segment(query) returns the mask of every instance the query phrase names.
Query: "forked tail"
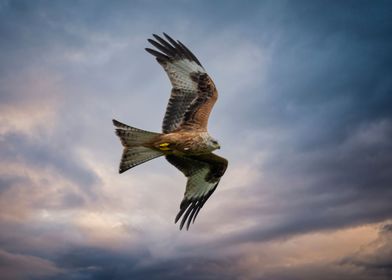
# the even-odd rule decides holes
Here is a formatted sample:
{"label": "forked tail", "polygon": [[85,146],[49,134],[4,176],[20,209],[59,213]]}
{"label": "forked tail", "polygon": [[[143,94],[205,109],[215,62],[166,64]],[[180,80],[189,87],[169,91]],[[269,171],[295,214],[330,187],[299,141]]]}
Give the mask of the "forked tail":
{"label": "forked tail", "polygon": [[163,153],[145,146],[143,145],[151,141],[160,134],[139,129],[126,125],[118,121],[113,119],[113,123],[116,128],[116,133],[119,137],[124,148],[121,160],[119,169],[119,173],[122,173],[131,168],[155,158],[163,155]]}

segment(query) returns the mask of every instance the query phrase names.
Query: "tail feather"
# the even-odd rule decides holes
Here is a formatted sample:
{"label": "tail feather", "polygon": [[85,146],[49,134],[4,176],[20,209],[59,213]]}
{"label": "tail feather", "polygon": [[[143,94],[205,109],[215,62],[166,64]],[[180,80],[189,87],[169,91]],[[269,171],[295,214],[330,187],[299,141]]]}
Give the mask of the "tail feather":
{"label": "tail feather", "polygon": [[132,147],[141,145],[151,140],[159,135],[159,133],[156,133],[143,130],[129,126],[120,122],[116,120],[113,120],[114,127],[115,125],[116,127],[116,134],[119,136],[122,143],[124,147]]}
{"label": "tail feather", "polygon": [[122,173],[138,165],[163,155],[163,153],[146,147],[140,146],[141,147],[124,148],[124,150],[122,156],[121,163],[120,161],[119,173]]}
{"label": "tail feather", "polygon": [[145,144],[151,141],[160,134],[158,133],[150,132],[129,126],[113,119],[113,123],[116,128],[116,133],[119,137],[124,148],[121,161],[119,169],[119,173],[122,173],[129,169],[138,165],[145,162],[163,155],[163,153],[157,150],[145,146]]}

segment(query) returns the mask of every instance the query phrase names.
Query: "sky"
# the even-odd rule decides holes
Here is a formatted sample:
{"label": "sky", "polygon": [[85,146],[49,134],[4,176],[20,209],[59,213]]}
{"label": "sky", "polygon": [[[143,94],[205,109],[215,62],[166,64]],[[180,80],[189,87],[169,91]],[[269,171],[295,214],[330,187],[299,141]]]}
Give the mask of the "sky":
{"label": "sky", "polygon": [[[334,279],[385,280],[392,276],[392,3],[387,1],[29,1],[0,1],[0,274],[2,279],[118,279],[285,279]],[[230,160],[227,172],[189,231],[180,231],[174,220],[184,193],[186,178],[163,158],[156,159],[119,175],[118,170],[122,149],[111,122],[113,118],[139,128],[159,132],[171,87],[164,71],[144,49],[149,46],[147,39],[164,32],[179,40],[193,51],[213,79],[219,91],[219,98],[210,117],[209,132],[223,147],[216,153]]]}

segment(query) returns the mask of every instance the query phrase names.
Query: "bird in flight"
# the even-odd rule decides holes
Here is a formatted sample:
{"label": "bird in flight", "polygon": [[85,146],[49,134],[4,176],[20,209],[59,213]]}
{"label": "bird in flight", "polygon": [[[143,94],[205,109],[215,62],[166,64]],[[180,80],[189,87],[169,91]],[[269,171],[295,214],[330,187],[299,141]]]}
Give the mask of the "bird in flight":
{"label": "bird in flight", "polygon": [[180,210],[175,219],[175,224],[182,217],[180,225],[180,231],[186,223],[187,230],[195,220],[200,210],[215,190],[228,165],[228,161],[212,152],[220,147],[217,141],[209,135],[207,130],[208,118],[218,96],[217,90],[213,82],[195,55],[182,43],[163,33],[165,38],[153,34],[154,39],[147,39],[156,49],[146,48],[145,50],[153,55],[166,72],[172,85],[171,95],[167,107],[162,126],[162,133],[151,132],[132,127],[115,120],[113,122],[118,136],[124,148],[118,173],[123,173],[129,169],[155,158],[163,156],[187,177],[187,182],[184,197],[180,205]]}

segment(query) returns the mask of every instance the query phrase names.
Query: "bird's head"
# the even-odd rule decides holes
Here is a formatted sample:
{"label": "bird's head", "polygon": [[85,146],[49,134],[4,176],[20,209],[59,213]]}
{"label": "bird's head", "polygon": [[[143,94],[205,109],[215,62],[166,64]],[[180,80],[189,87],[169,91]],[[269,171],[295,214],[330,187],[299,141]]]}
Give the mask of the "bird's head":
{"label": "bird's head", "polygon": [[208,144],[209,148],[210,146],[211,151],[218,149],[220,149],[220,146],[217,140],[211,137],[209,137]]}

